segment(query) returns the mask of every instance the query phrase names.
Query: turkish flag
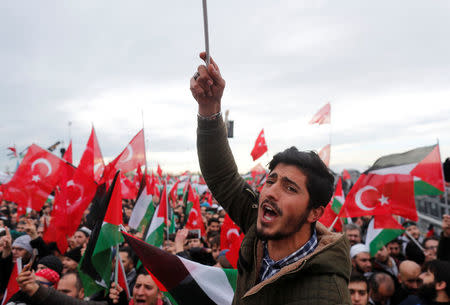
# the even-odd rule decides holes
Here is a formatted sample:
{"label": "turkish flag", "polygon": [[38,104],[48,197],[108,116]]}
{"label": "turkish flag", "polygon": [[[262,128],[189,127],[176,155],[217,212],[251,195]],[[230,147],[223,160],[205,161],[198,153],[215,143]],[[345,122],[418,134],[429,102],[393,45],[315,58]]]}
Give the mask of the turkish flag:
{"label": "turkish flag", "polygon": [[404,229],[400,223],[390,214],[385,214],[387,215],[374,215],[374,228],[377,229]]}
{"label": "turkish flag", "polygon": [[328,144],[320,150],[318,154],[321,159],[325,164],[328,168],[329,167],[330,159],[330,144]]}
{"label": "turkish flag", "polygon": [[92,201],[95,195],[97,189],[97,185],[93,179],[93,177],[88,175],[83,171],[70,166],[65,168],[62,172],[62,176],[55,194],[55,198],[54,207],[51,214],[51,222],[44,234],[44,240],[47,242],[56,242],[61,253],[65,252],[67,248],[67,238],[73,235],[79,226],[84,212]]}
{"label": "turkish flag", "polygon": [[61,173],[60,169],[66,166],[70,166],[64,161],[56,156],[34,144],[29,147],[26,155],[18,167],[16,172],[11,180],[6,186],[4,192],[4,199],[10,201],[17,203],[19,207],[18,212],[23,213],[27,208],[31,208],[37,211],[39,211],[56,185],[60,178]]}
{"label": "turkish flag", "polygon": [[159,164],[158,163],[157,172],[158,176],[162,177],[162,170]]}
{"label": "turkish flag", "polygon": [[328,103],[320,109],[313,117],[310,121],[309,124],[311,124],[318,123],[319,125],[322,124],[330,123],[331,119],[330,121],[331,108],[330,103]]}
{"label": "turkish flag", "polygon": [[188,197],[188,201],[193,202],[193,205],[190,211],[185,227],[190,230],[196,229],[200,229],[202,237],[205,233],[205,229],[201,212],[200,205],[199,197],[192,186],[190,185],[189,184],[188,190],[189,192]]}
{"label": "turkish flag", "polygon": [[413,176],[409,175],[396,174],[380,175],[367,173],[362,174],[349,193],[339,215],[341,217],[355,217],[367,215],[379,215],[392,214],[397,215],[414,220],[418,219],[417,213],[415,205]]}
{"label": "turkish flag", "polygon": [[70,143],[63,157],[63,159],[69,163],[73,164],[72,151],[72,141],[70,141]]}
{"label": "turkish flag", "polygon": [[92,127],[91,133],[85,150],[80,161],[78,168],[86,172],[86,173],[94,178],[96,182],[99,182],[105,168],[105,166],[99,144],[96,135],[94,127]]}
{"label": "turkish flag", "polygon": [[254,161],[259,158],[266,152],[268,151],[268,148],[265,140],[264,129],[262,129],[258,136],[258,137],[256,140],[254,147],[251,152],[251,155]]}
{"label": "turkish flag", "polygon": [[129,180],[126,176],[121,173],[120,174],[120,178],[122,197],[124,199],[133,199],[137,198],[138,188],[135,183]]}
{"label": "turkish flag", "polygon": [[225,256],[230,263],[233,268],[236,269],[237,269],[237,264],[239,256],[239,253],[240,247],[245,236],[243,233],[241,235],[234,239],[232,244],[230,248],[230,251],[226,252]]}
{"label": "turkish flag", "polygon": [[144,130],[142,129],[130,142],[127,146],[118,157],[111,162],[117,170],[119,170],[125,173],[132,171],[138,167],[146,164],[145,145]]}
{"label": "turkish flag", "polygon": [[229,216],[230,215],[226,214],[221,229],[221,234],[220,238],[221,244],[221,250],[228,249],[230,249],[235,239],[239,237],[240,235],[240,230],[239,226],[236,225]]}

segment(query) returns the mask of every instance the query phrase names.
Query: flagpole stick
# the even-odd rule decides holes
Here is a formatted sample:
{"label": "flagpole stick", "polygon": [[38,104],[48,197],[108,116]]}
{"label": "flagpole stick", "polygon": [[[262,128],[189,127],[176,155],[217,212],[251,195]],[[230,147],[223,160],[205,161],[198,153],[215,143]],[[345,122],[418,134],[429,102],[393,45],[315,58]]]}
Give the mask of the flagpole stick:
{"label": "flagpole stick", "polygon": [[336,217],[332,223],[329,227],[328,230],[331,231],[334,226],[339,218],[337,215]]}
{"label": "flagpole stick", "polygon": [[206,63],[208,67],[210,63],[209,38],[208,29],[207,3],[207,0],[202,0],[203,7],[203,11],[204,29],[205,46],[206,56]]}
{"label": "flagpole stick", "polygon": [[115,268],[114,281],[117,289],[118,283],[118,279],[119,263],[119,258],[120,260],[119,251],[119,247],[120,246],[116,245],[116,257]]}
{"label": "flagpole stick", "polygon": [[444,200],[446,209],[446,213],[448,216],[449,212],[448,199],[446,186],[445,183],[445,178],[443,170],[443,168],[440,156],[440,152],[439,139],[437,139],[438,150],[439,154],[439,159],[441,172],[443,179],[444,198]]}
{"label": "flagpole stick", "polygon": [[410,240],[414,242],[416,246],[418,246],[421,251],[424,252],[425,252],[425,250],[415,238],[413,238],[409,232],[406,231],[404,232]]}

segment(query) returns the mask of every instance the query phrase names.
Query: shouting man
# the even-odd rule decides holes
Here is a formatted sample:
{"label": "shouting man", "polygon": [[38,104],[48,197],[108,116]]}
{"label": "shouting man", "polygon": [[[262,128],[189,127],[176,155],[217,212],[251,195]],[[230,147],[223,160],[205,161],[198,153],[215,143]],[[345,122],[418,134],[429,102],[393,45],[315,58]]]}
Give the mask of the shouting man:
{"label": "shouting man", "polygon": [[[227,134],[221,114],[221,100],[225,83],[215,62],[212,60],[208,67],[201,65],[191,81],[191,91],[198,104],[198,120],[197,143],[199,160],[202,173],[213,195],[246,234],[241,246],[238,264],[238,281],[233,304],[286,304],[290,303],[319,304],[350,304],[350,298],[347,286],[351,269],[349,255],[349,242],[343,235],[330,232],[317,221],[321,216],[333,193],[333,177],[316,153],[299,151],[294,146],[275,155],[269,165],[270,172],[259,196],[248,186],[239,174],[227,141]],[[205,59],[205,53],[201,53],[200,58]]]}

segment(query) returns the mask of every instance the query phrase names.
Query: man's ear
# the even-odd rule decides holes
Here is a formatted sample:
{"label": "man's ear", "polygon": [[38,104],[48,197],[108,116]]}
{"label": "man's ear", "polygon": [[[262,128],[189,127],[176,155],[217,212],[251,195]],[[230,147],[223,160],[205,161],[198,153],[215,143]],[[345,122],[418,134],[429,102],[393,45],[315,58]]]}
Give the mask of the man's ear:
{"label": "man's ear", "polygon": [[309,223],[311,223],[315,222],[320,219],[324,212],[325,207],[321,206],[320,207],[312,209],[310,211],[307,219]]}
{"label": "man's ear", "polygon": [[440,281],[442,282],[436,282],[435,287],[436,291],[440,291],[445,290],[447,285],[445,281]]}
{"label": "man's ear", "polygon": [[82,289],[80,290],[78,295],[79,297],[79,299],[84,299],[84,288],[80,288]]}

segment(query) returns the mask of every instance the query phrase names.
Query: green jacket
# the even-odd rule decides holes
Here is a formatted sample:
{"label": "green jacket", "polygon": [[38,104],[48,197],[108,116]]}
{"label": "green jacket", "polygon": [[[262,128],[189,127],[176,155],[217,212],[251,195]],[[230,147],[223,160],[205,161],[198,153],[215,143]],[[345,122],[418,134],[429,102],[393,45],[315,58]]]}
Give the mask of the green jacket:
{"label": "green jacket", "polygon": [[212,121],[198,120],[197,139],[197,145],[200,167],[205,180],[213,195],[246,234],[241,246],[238,263],[238,279],[233,304],[303,304],[320,305],[351,304],[349,292],[347,287],[351,270],[351,265],[349,255],[349,241],[341,234],[331,233],[321,224],[317,222],[318,246],[314,252],[300,260],[281,269],[278,273],[262,282],[258,283],[258,279],[263,253],[263,244],[256,236],[256,222],[258,207],[258,199],[256,194],[245,182],[239,174],[227,140],[225,126],[221,117]]}

